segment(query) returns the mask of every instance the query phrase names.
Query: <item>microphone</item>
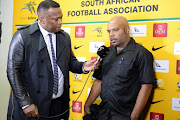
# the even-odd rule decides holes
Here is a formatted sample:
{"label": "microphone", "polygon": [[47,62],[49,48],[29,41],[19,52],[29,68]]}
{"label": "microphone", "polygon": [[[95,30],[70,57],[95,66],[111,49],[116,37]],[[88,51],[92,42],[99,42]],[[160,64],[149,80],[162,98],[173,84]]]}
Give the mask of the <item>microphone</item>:
{"label": "microphone", "polygon": [[97,62],[102,58],[103,58],[108,54],[109,50],[106,46],[102,45],[103,46],[99,47],[97,52],[98,56],[96,62]]}

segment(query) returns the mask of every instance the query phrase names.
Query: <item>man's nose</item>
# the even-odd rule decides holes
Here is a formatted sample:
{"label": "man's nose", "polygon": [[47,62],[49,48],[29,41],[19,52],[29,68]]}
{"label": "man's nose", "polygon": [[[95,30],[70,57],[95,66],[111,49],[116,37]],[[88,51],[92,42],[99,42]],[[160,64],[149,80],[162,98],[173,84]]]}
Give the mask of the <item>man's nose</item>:
{"label": "man's nose", "polygon": [[58,22],[58,24],[62,24],[62,19],[59,19]]}
{"label": "man's nose", "polygon": [[110,31],[109,35],[110,37],[114,36],[114,35],[113,31]]}

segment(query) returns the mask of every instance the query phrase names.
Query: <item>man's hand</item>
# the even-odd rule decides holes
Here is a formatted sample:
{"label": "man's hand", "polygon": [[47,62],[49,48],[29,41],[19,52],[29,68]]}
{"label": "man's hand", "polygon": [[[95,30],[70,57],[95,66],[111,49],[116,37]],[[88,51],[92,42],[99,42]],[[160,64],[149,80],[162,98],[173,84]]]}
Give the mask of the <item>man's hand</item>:
{"label": "man's hand", "polygon": [[39,120],[39,114],[38,109],[35,104],[32,104],[30,105],[24,109],[23,110],[23,111],[26,115],[28,118],[33,118],[37,117]]}
{"label": "man's hand", "polygon": [[94,71],[94,70],[99,68],[100,62],[103,60],[97,61],[95,60],[97,59],[92,59],[94,60],[90,60],[84,63],[83,68],[85,71]]}
{"label": "man's hand", "polygon": [[90,114],[90,107],[85,104],[84,109],[84,115]]}

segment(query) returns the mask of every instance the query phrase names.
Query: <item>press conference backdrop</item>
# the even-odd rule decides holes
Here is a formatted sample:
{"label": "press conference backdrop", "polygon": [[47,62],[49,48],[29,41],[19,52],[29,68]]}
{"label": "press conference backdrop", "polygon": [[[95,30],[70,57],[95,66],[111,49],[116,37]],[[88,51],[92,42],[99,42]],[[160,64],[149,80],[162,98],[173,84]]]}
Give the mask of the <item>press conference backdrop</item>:
{"label": "press conference backdrop", "polygon": [[[63,24],[62,29],[63,29],[70,34],[72,42],[72,48],[79,61],[85,61],[93,59],[97,57],[96,53],[99,46],[103,45],[110,46],[110,43],[106,29],[108,21],[114,16],[120,15],[125,16],[129,20],[130,28],[130,35],[140,44],[147,48],[154,55],[154,69],[158,86],[154,91],[154,95],[148,112],[145,120],[176,120],[180,119],[180,13],[179,15],[180,7],[179,8],[180,1],[178,0],[105,0],[54,0],[61,4],[63,15]],[[38,5],[42,0],[14,0],[14,19],[13,32],[17,31],[17,28],[34,22],[37,18],[36,10]],[[90,76],[82,94],[70,111],[70,116],[69,120],[81,120],[84,113],[83,107],[92,85],[95,80]],[[72,105],[80,93],[83,86],[88,75],[70,73],[70,105]],[[95,103],[99,104],[101,100],[99,97]]]}

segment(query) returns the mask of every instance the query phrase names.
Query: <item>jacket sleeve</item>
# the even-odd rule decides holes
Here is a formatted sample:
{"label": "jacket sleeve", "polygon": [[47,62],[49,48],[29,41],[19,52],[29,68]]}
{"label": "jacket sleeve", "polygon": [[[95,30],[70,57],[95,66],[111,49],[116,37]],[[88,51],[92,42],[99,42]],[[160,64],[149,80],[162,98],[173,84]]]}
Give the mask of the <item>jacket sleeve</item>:
{"label": "jacket sleeve", "polygon": [[23,84],[22,74],[24,61],[24,42],[21,35],[20,31],[17,31],[14,35],[11,42],[9,49],[8,59],[7,70],[7,76],[9,81],[12,88],[12,90],[18,103],[20,107],[24,107],[23,106],[32,104],[32,101],[28,95],[25,88]]}
{"label": "jacket sleeve", "polygon": [[78,74],[83,73],[82,69],[84,62],[79,62],[76,58],[71,48],[70,53],[71,51],[70,55],[71,53],[70,62],[70,71],[74,73],[80,73]]}

